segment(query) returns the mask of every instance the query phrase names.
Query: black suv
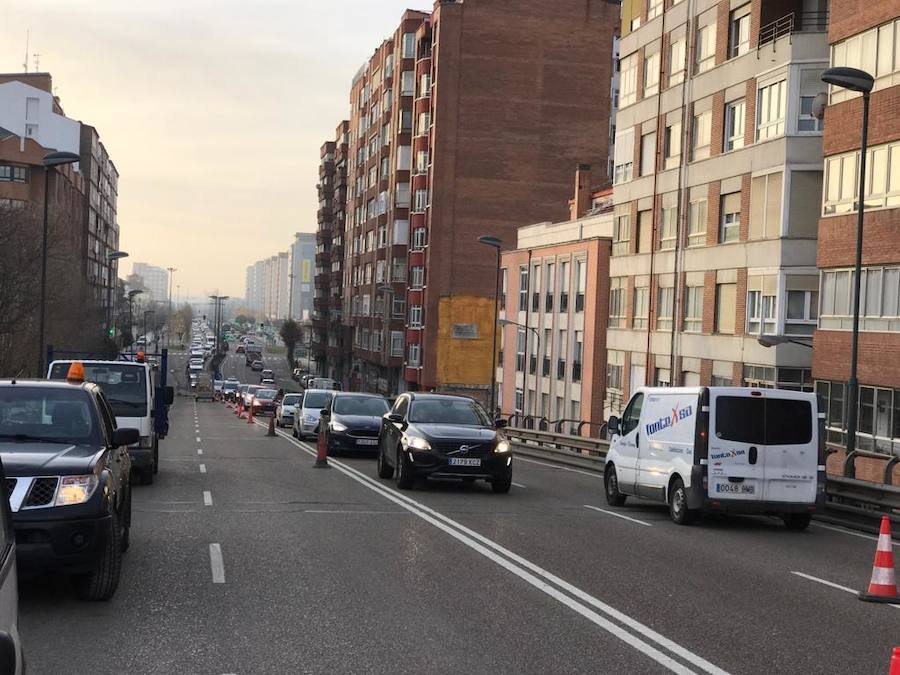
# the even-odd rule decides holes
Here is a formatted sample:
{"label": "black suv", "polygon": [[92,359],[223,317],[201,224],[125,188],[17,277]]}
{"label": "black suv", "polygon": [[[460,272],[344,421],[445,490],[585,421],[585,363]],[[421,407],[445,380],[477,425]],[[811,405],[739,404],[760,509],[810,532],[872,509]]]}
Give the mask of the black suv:
{"label": "black suv", "polygon": [[504,420],[492,421],[478,402],[466,397],[427,393],[404,393],[397,399],[392,410],[382,418],[378,450],[378,475],[382,478],[392,478],[396,472],[398,488],[412,489],[416,477],[453,478],[471,481],[482,479],[491,483],[494,492],[505,493],[509,491],[512,479],[512,455],[509,443],[500,430],[506,425]]}
{"label": "black suv", "polygon": [[55,568],[72,575],[75,588],[82,599],[107,600],[113,596],[118,584],[123,552],[128,548],[131,516],[130,457],[126,447],[139,441],[137,429],[118,429],[108,401],[97,384],[78,382],[0,380],[0,457],[6,473],[6,485],[16,537],[19,572],[26,572],[42,568]]}

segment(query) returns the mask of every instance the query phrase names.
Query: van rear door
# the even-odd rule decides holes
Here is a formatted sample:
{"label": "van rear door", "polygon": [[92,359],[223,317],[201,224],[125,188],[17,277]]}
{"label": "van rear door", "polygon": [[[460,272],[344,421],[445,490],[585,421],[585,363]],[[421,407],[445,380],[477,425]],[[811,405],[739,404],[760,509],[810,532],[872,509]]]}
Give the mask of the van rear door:
{"label": "van rear door", "polygon": [[708,457],[708,498],[715,500],[723,499],[752,501],[763,499],[765,454],[764,449],[765,399],[762,391],[738,388],[711,389],[710,404],[710,427]]}
{"label": "van rear door", "polygon": [[815,503],[817,494],[818,444],[817,404],[813,394],[786,390],[767,390],[765,394],[766,406],[766,444],[764,470],[765,484],[763,498],[768,501],[800,503]]}

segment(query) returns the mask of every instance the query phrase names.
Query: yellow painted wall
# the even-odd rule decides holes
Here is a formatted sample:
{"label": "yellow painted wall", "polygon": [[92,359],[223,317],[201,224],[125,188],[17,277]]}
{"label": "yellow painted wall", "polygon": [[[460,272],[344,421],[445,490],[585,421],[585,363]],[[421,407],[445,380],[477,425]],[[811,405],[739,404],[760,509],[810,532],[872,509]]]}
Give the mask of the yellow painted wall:
{"label": "yellow painted wall", "polygon": [[[438,385],[464,384],[489,386],[491,380],[491,356],[495,311],[494,299],[489,297],[462,295],[441,298],[439,302],[439,314],[436,375]],[[478,328],[478,339],[461,339],[452,337],[454,324],[476,324]]]}

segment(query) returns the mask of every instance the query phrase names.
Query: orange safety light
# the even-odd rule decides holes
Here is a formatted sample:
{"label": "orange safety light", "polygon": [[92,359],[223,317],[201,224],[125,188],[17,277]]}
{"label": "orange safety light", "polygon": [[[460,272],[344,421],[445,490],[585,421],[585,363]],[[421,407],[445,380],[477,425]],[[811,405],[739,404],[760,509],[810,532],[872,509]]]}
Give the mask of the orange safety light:
{"label": "orange safety light", "polygon": [[136,355],[136,361],[139,363],[143,363],[145,359],[145,353],[142,351],[138,351]]}
{"label": "orange safety light", "polygon": [[66,378],[67,382],[71,384],[80,384],[84,382],[85,374],[83,364],[79,361],[73,361],[70,365]]}

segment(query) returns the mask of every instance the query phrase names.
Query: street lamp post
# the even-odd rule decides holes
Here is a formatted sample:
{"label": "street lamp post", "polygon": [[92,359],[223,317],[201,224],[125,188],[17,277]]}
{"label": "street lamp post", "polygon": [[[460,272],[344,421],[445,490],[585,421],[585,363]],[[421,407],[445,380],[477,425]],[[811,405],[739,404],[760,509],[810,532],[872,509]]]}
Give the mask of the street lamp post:
{"label": "street lamp post", "polygon": [[292,320],[292,307],[293,301],[294,281],[295,275],[292,271],[288,276],[289,280],[289,301],[287,317],[288,321]]}
{"label": "street lamp post", "polygon": [[859,307],[861,291],[861,280],[866,160],[870,93],[874,85],[874,79],[868,72],[848,67],[834,67],[824,71],[821,78],[824,82],[833,86],[845,88],[862,94],[862,105],[863,109],[859,169],[855,269],[853,293],[853,317],[851,337],[850,371],[847,397],[848,405],[846,453],[849,455],[855,451],[858,414],[858,385],[857,372],[859,321]]}
{"label": "street lamp post", "polygon": [[[535,339],[535,347],[537,355],[541,355],[540,338],[540,333],[538,329],[532,326],[528,326],[508,319],[498,319],[497,324],[503,327],[510,325],[533,332]],[[528,390],[527,383],[527,366],[523,365],[523,399]],[[523,400],[523,411],[527,416],[528,406],[528,400]],[[525,357],[527,361],[528,356],[526,353]]]}
{"label": "street lamp post", "polygon": [[113,322],[114,312],[112,291],[116,275],[113,274],[113,266],[115,261],[122,258],[128,257],[129,253],[122,251],[112,251],[107,254],[108,266],[107,312],[107,335],[112,331],[111,337],[114,337]]}
{"label": "street lamp post", "polygon": [[44,156],[42,162],[44,170],[43,221],[42,244],[41,273],[39,316],[38,365],[37,374],[39,378],[43,371],[43,364],[45,347],[46,288],[47,272],[48,238],[49,181],[50,168],[78,162],[81,158],[78,154],[67,152],[53,152]]}
{"label": "street lamp post", "polygon": [[492,345],[491,374],[490,409],[491,417],[495,414],[496,380],[497,334],[497,323],[499,319],[500,269],[501,271],[501,252],[502,240],[494,236],[486,235],[478,238],[478,242],[496,249],[497,261],[495,277],[494,310]]}
{"label": "street lamp post", "polygon": [[166,346],[170,348],[171,346],[171,335],[173,327],[172,300],[172,293],[173,277],[178,268],[168,267],[169,277],[167,307],[167,320],[168,328],[167,326]]}
{"label": "street lamp post", "polygon": [[[128,292],[129,314],[129,323],[128,327],[132,346],[134,342],[134,334],[133,336],[134,329],[133,310],[134,298],[138,295],[143,293],[143,291],[139,289],[134,289]],[[125,346],[123,342],[123,349]]]}
{"label": "street lamp post", "polygon": [[[386,357],[388,364],[390,364],[391,354],[387,344],[390,339],[389,324],[393,311],[388,309],[388,304],[393,304],[393,297],[396,291],[390,286],[385,284],[378,287],[377,291],[385,294],[385,301],[383,305],[383,323],[386,328],[385,332],[387,337],[382,344],[382,352]],[[391,377],[392,369],[389,365],[387,369],[388,379],[388,393],[392,395],[395,394],[396,386]]]}

